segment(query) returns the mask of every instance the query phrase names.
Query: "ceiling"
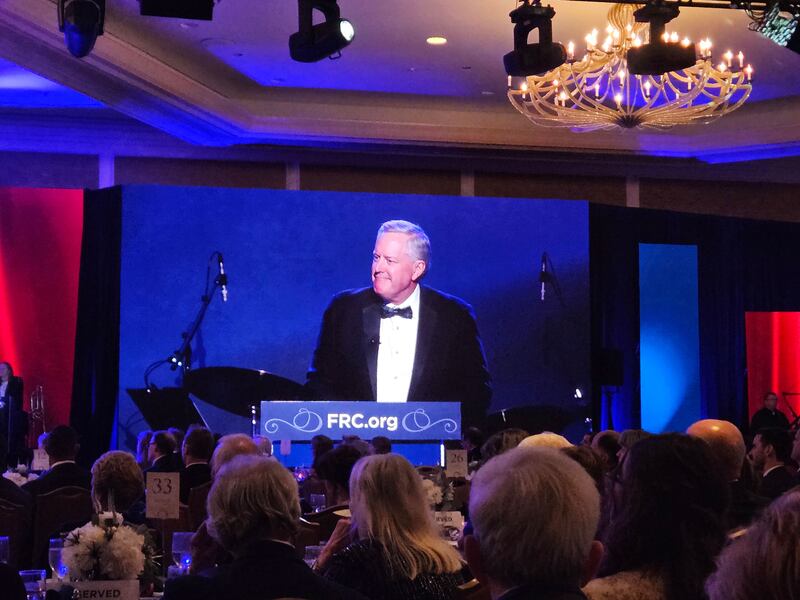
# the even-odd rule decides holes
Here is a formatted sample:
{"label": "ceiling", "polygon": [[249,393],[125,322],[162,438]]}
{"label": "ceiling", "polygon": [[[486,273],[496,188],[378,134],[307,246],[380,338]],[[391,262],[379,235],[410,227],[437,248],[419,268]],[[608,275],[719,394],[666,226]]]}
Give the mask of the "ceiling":
{"label": "ceiling", "polygon": [[[725,155],[753,158],[769,152],[793,153],[800,145],[800,56],[747,30],[748,19],[741,10],[684,8],[672,28],[694,40],[710,35],[718,52],[742,50],[755,69],[754,92],[745,107],[711,125],[677,128],[665,133],[631,131],[586,133],[536,128],[515,111],[506,100],[502,55],[512,48],[512,27],[507,14],[516,5],[513,0],[472,1],[414,0],[393,3],[371,0],[339,0],[343,16],[355,23],[356,38],[339,59],[310,64],[294,63],[288,56],[288,36],[297,29],[297,5],[293,0],[219,0],[212,22],[140,17],[137,0],[107,0],[106,31],[89,57],[79,61],[68,54],[57,30],[54,0],[4,0],[0,5],[0,57],[44,77],[40,79],[0,62],[0,106],[12,95],[14,76],[25,86],[47,91],[49,106],[95,106],[100,103],[190,142],[203,145],[389,143],[597,151],[702,157]],[[554,38],[565,43],[573,39],[580,48],[588,30],[603,28],[610,4],[555,0]],[[445,46],[429,46],[424,40],[434,34],[448,38]]]}

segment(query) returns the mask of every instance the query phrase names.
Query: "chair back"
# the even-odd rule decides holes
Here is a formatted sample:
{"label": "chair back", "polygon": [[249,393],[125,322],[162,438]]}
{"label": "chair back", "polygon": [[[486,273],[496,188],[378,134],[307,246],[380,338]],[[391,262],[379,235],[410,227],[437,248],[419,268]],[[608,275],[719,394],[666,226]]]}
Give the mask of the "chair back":
{"label": "chair back", "polygon": [[206,502],[211,486],[211,481],[190,489],[188,503],[188,514],[191,530],[196,531],[207,517],[207,509]]}
{"label": "chair back", "polygon": [[303,515],[303,519],[311,523],[319,524],[319,532],[320,540],[329,540],[337,524],[343,517],[335,513],[349,508],[345,505],[339,505],[327,508],[317,513],[307,513]]}
{"label": "chair back", "polygon": [[481,583],[477,579],[473,579],[457,587],[454,599],[457,600],[491,600],[488,588]]}
{"label": "chair back", "polygon": [[0,499],[0,536],[9,536],[9,565],[14,571],[27,568],[30,555],[31,528],[30,528],[32,516],[30,508],[25,506],[16,504]]}
{"label": "chair back", "polygon": [[50,537],[59,533],[63,533],[65,528],[84,525],[90,520],[93,513],[93,506],[89,490],[75,486],[67,486],[36,496],[33,521],[32,566],[36,568],[45,568],[47,564],[47,552]]}
{"label": "chair back", "polygon": [[308,546],[314,546],[319,545],[321,540],[320,535],[320,525],[317,523],[312,523],[300,517],[298,530],[295,539],[295,547],[298,558],[304,558],[305,554],[305,548]]}

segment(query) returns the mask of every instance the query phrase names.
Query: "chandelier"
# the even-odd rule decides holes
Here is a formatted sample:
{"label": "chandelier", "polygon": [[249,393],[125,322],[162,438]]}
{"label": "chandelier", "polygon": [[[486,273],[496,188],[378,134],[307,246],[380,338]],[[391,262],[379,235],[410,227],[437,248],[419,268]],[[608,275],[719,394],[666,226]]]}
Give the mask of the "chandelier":
{"label": "chandelier", "polygon": [[[633,13],[643,5],[616,4],[609,11],[605,40],[599,44],[597,29],[586,36],[586,54],[576,61],[574,44],[570,41],[566,53],[567,62],[540,75],[528,75],[518,87],[512,86],[512,76],[508,78],[508,97],[514,107],[535,124],[543,126],[572,128],[577,131],[642,128],[664,129],[679,125],[710,122],[740,107],[751,93],[752,66],[744,63],[744,53],[727,51],[717,65],[713,65],[711,40],[705,39],[696,44],[699,56],[694,65],[658,74],[635,74],[630,72],[628,56],[630,49],[641,49],[654,31],[645,23],[637,22]],[[691,41],[677,33],[664,30],[658,47],[668,50],[690,52]]]}

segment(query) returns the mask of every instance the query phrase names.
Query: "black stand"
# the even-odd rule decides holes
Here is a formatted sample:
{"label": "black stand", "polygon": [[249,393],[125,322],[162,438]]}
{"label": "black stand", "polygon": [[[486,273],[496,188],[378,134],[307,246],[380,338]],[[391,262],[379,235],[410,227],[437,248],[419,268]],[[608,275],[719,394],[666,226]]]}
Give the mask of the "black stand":
{"label": "black stand", "polygon": [[221,271],[213,281],[213,286],[209,289],[211,263],[216,259],[221,265],[221,253],[217,250],[210,256],[207,268],[205,293],[201,296],[201,305],[188,330],[182,333],[183,342],[180,347],[167,358],[153,363],[145,370],[144,377],[145,389],[149,394],[156,386],[150,384],[150,375],[159,367],[165,364],[169,364],[171,370],[181,369],[181,382],[186,372],[191,369],[191,343],[204,319],[206,312],[215,292],[227,285],[227,276]]}
{"label": "black stand", "polygon": [[787,396],[800,396],[800,392],[783,392],[782,394],[784,397],[784,402],[791,412],[793,417],[793,419],[789,426],[789,431],[795,431],[800,423],[800,417],[790,404],[786,399]]}

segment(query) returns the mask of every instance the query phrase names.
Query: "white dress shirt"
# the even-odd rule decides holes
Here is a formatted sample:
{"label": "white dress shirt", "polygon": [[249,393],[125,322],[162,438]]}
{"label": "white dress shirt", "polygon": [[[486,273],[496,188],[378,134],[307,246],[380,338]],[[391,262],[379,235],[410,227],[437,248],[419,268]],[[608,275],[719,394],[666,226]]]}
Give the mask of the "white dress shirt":
{"label": "white dress shirt", "polygon": [[6,395],[6,391],[9,383],[8,381],[4,381],[0,382],[0,397],[4,397]]}
{"label": "white dress shirt", "polygon": [[388,308],[400,308],[411,307],[413,318],[409,319],[399,316],[395,316],[381,319],[377,367],[377,402],[407,402],[415,356],[420,306],[420,289],[418,285],[413,293],[401,305],[387,304]]}

